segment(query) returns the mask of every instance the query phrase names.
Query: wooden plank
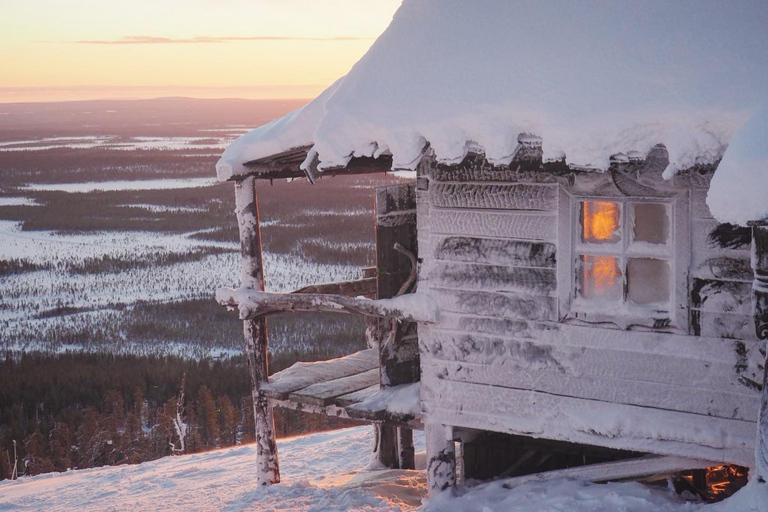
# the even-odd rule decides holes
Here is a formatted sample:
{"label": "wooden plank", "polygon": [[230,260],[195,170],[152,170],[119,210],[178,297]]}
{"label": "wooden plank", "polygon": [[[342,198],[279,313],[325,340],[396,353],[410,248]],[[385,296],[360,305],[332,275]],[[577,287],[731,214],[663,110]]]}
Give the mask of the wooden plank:
{"label": "wooden plank", "polygon": [[557,236],[557,215],[548,212],[516,211],[503,212],[470,210],[436,209],[430,212],[430,229],[432,233],[453,234],[472,234],[491,237],[554,241]]}
{"label": "wooden plank", "polygon": [[404,185],[395,185],[376,188],[376,196],[375,200],[376,210],[376,217],[395,212],[399,213],[404,211],[415,210],[416,206],[415,184],[412,183]]}
{"label": "wooden plank", "polygon": [[287,399],[290,393],[319,382],[336,379],[361,373],[378,367],[378,355],[376,349],[367,349],[339,358],[310,363],[299,362],[286,369],[276,373],[270,377],[270,382],[263,385],[262,390],[266,396],[276,399]]}
{"label": "wooden plank", "polygon": [[325,406],[335,402],[335,398],[367,388],[379,382],[379,370],[375,368],[364,372],[336,379],[316,383],[290,394],[288,399],[300,403],[305,403],[320,406]]}
{"label": "wooden plank", "polygon": [[[630,331],[545,322],[534,322],[521,320],[474,317],[442,313],[440,327],[424,330],[432,339],[439,335],[456,336],[470,336],[487,335],[508,339],[531,342],[541,345],[554,345],[579,349],[590,347],[630,354],[644,354],[650,357],[642,372],[654,372],[660,357],[681,358],[680,364],[689,364],[698,369],[719,366],[721,374],[750,386],[749,382],[753,377],[750,368],[759,366],[762,362],[760,352],[765,350],[765,342],[754,340],[727,340],[717,337],[702,337],[647,331]],[[716,374],[707,377],[713,381],[717,379]]]}
{"label": "wooden plank", "polygon": [[366,388],[337,397],[334,401],[335,404],[340,407],[346,407],[361,402],[380,390],[380,385],[377,383]]}
{"label": "wooden plank", "polygon": [[463,236],[450,236],[439,239],[437,248],[434,255],[436,259],[449,261],[525,267],[555,268],[556,262],[556,248],[553,243],[524,241]]}
{"label": "wooden plank", "polygon": [[755,422],[733,420],[627,405],[622,405],[479,384],[444,382],[425,374],[422,383],[422,403],[431,421],[442,422],[459,427],[474,428],[619,449],[667,455],[679,455],[702,459],[748,465],[753,461],[755,432]]}
{"label": "wooden plank", "polygon": [[[757,394],[729,393],[724,390],[709,390],[705,393],[696,387],[627,379],[622,377],[592,376],[572,373],[572,369],[553,366],[548,359],[530,351],[510,357],[499,358],[492,364],[482,364],[440,360],[426,357],[422,363],[422,373],[440,376],[441,380],[490,385],[523,390],[541,391],[552,394],[619,404],[624,404],[724,418],[748,421],[754,420],[758,399]],[[611,364],[603,361],[604,366]]]}
{"label": "wooden plank", "polygon": [[468,290],[479,290],[493,292],[515,292],[530,293],[534,295],[552,295],[556,290],[556,277],[554,269],[512,267],[474,264],[451,262],[430,262],[429,270],[429,276],[432,286]]}
{"label": "wooden plank", "polygon": [[492,293],[480,291],[467,291],[433,288],[432,295],[436,300],[441,311],[457,313],[465,313],[484,316],[518,319],[557,321],[557,299],[553,297],[510,293]]}
{"label": "wooden plank", "polygon": [[705,397],[713,393],[728,393],[753,398],[757,393],[754,387],[746,384],[743,379],[758,370],[760,360],[759,349],[749,353],[736,347],[725,349],[720,361],[709,361],[683,357],[675,352],[644,353],[632,352],[621,348],[569,345],[558,341],[552,342],[489,336],[473,333],[444,332],[432,329],[420,342],[425,367],[427,358],[471,364],[492,365],[500,367],[499,372],[546,370],[565,377],[614,380],[694,388]]}
{"label": "wooden plank", "polygon": [[463,184],[443,183],[435,182],[430,185],[430,197],[432,205],[439,207],[493,209],[533,210],[555,210],[557,206],[557,185],[523,184]]}
{"label": "wooden plank", "polygon": [[520,476],[504,480],[503,488],[511,489],[529,482],[543,482],[566,478],[600,483],[660,474],[670,474],[695,469],[702,469],[719,464],[719,462],[673,456],[645,456],[639,458],[587,465]]}

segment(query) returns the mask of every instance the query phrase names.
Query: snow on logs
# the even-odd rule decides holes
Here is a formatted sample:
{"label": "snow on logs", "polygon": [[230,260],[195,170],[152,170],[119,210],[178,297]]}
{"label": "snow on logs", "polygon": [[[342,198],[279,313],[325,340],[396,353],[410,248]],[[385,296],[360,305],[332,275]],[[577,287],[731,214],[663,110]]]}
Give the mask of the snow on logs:
{"label": "snow on logs", "polygon": [[258,291],[252,288],[222,288],[216,291],[216,299],[222,305],[232,309],[237,308],[241,320],[256,318],[273,313],[292,311],[321,312],[338,312],[356,314],[367,316],[391,318],[402,321],[426,323],[436,323],[438,315],[437,304],[431,296],[423,293],[406,294],[395,298],[374,300],[353,298],[342,295],[324,294],[287,294]]}

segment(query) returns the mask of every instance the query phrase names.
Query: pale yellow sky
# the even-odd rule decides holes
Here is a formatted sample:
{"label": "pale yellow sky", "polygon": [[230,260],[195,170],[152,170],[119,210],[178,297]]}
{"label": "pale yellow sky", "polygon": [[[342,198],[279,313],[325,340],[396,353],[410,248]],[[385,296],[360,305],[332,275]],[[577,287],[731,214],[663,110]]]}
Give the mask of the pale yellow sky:
{"label": "pale yellow sky", "polygon": [[0,102],[169,96],[267,98],[312,98],[350,69],[388,25],[401,0],[11,0],[0,0]]}

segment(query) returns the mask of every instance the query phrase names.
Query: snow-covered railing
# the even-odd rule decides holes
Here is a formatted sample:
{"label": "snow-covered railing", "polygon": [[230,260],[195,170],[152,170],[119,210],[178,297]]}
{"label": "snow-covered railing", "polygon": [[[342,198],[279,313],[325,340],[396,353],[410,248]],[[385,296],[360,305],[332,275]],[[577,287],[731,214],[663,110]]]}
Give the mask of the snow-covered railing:
{"label": "snow-covered railing", "polygon": [[426,323],[435,323],[437,319],[437,305],[433,298],[423,293],[406,294],[395,298],[374,300],[353,298],[349,296],[317,293],[301,294],[263,292],[252,288],[222,288],[216,291],[216,298],[219,303],[231,309],[237,308],[241,320],[252,319],[270,314],[291,311],[320,312],[338,312],[388,318],[403,321]]}

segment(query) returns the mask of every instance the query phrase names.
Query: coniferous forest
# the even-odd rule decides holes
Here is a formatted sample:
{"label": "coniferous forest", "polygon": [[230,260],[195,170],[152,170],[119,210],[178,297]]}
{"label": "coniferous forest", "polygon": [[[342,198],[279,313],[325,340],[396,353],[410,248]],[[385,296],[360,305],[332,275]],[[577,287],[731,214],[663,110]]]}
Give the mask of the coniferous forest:
{"label": "coniferous forest", "polygon": [[[220,360],[192,360],[175,357],[120,355],[101,353],[70,353],[51,355],[38,352],[14,357],[8,356],[0,364],[0,479],[10,478],[16,461],[19,476],[66,470],[143,462],[178,453],[193,453],[253,441],[254,431],[249,384],[244,358],[236,357]],[[278,437],[355,424],[324,416],[277,409],[275,418]],[[290,362],[276,357],[272,363],[278,368]],[[181,440],[179,425],[187,431]]]}

